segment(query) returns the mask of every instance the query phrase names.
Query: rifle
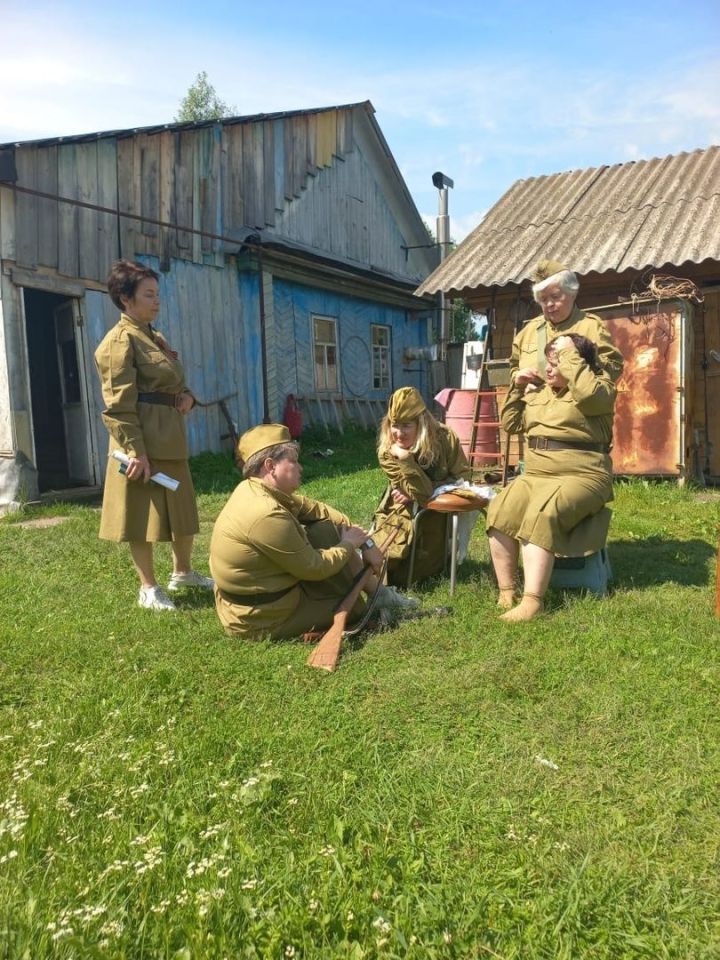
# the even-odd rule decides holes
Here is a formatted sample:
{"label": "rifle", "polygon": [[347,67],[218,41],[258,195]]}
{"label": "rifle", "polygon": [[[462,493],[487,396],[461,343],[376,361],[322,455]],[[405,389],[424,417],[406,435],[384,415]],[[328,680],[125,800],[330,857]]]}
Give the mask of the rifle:
{"label": "rifle", "polygon": [[[340,655],[342,642],[348,617],[359,597],[374,574],[371,566],[365,565],[354,578],[349,591],[335,608],[333,623],[320,639],[319,643],[306,662],[308,666],[332,672],[336,669]],[[384,556],[383,566],[378,577],[378,587],[368,604],[368,609],[362,619],[360,625],[346,633],[356,633],[368,620],[383,579],[388,560],[387,550],[398,534],[398,529],[394,528],[390,533],[380,548]]]}

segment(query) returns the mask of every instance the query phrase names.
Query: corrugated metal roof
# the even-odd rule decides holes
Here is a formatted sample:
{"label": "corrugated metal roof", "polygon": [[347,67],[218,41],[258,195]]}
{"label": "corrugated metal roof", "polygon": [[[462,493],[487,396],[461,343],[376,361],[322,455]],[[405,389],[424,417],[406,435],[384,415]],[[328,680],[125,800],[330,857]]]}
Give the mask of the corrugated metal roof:
{"label": "corrugated metal roof", "polygon": [[578,274],[599,273],[707,260],[720,260],[720,145],[662,158],[575,171],[517,181],[488,213],[480,224],[418,289],[417,294],[457,291],[523,282],[539,258],[550,257],[569,264]]}

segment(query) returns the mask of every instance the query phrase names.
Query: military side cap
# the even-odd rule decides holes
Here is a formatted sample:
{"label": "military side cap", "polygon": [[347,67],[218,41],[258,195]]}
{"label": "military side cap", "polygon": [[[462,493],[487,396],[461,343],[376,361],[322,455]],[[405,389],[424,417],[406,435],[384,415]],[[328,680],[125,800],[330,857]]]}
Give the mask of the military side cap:
{"label": "military side cap", "polygon": [[555,260],[549,259],[543,259],[538,262],[533,269],[530,275],[531,281],[535,284],[545,281],[550,277],[562,271],[569,269],[563,264]]}
{"label": "military side cap", "polygon": [[413,387],[402,387],[395,391],[389,400],[388,414],[390,421],[394,423],[404,423],[418,418],[426,409],[426,405],[419,391]]}
{"label": "military side cap", "polygon": [[272,423],[258,425],[245,432],[240,438],[238,444],[238,453],[243,462],[247,462],[250,457],[266,448],[285,443],[291,442],[291,436],[288,427],[282,424]]}

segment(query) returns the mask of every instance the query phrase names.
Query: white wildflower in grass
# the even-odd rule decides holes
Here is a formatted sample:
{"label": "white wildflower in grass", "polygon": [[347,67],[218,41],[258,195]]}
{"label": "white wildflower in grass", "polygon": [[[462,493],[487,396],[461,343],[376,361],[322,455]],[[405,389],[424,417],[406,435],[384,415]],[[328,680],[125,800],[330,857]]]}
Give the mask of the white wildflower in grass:
{"label": "white wildflower in grass", "polygon": [[0,804],[0,837],[7,834],[13,841],[22,837],[28,820],[28,815],[22,804],[18,799],[17,794],[13,793],[8,799]]}
{"label": "white wildflower in grass", "polygon": [[206,916],[212,905],[213,901],[218,901],[224,897],[226,891],[222,888],[216,888],[212,890],[201,888],[195,893],[195,900],[198,906],[198,914],[201,916]]}
{"label": "white wildflower in grass", "polygon": [[253,878],[248,878],[241,883],[241,888],[245,890],[252,890],[256,888],[258,884],[257,879]]}
{"label": "white wildflower in grass", "polygon": [[97,819],[105,819],[113,821],[120,819],[120,815],[117,812],[114,805],[103,812],[97,815]]}
{"label": "white wildflower in grass", "polygon": [[135,799],[147,792],[148,792],[150,788],[146,781],[137,786],[130,789],[130,795]]}
{"label": "white wildflower in grass", "polygon": [[316,912],[320,905],[320,903],[316,898],[311,898],[308,905],[308,910],[312,913]]}
{"label": "white wildflower in grass", "polygon": [[227,821],[216,825],[209,827],[200,834],[200,838],[204,840],[213,838],[218,835],[221,831],[227,827]]}
{"label": "white wildflower in grass", "polygon": [[128,751],[118,754],[118,759],[124,762],[130,759],[131,755]]}
{"label": "white wildflower in grass", "polygon": [[189,901],[189,892],[185,890],[175,896],[175,901],[178,906],[185,906]]}
{"label": "white wildflower in grass", "polygon": [[100,929],[100,934],[106,937],[119,937],[123,933],[124,925],[122,921],[116,920],[112,920],[105,923]]}
{"label": "white wildflower in grass", "polygon": [[296,955],[296,948],[292,945],[285,945],[284,956],[287,958],[294,958]]}
{"label": "white wildflower in grass", "polygon": [[232,871],[232,866],[225,866],[218,870],[217,874],[219,878],[223,879],[230,875]]}
{"label": "white wildflower in grass", "polygon": [[349,924],[351,922],[355,919],[355,915],[352,910],[348,910],[346,916],[346,920]]}
{"label": "white wildflower in grass", "polygon": [[230,787],[231,785],[231,781],[229,780],[223,780],[218,783],[218,787],[221,789],[226,789]]}
{"label": "white wildflower in grass", "polygon": [[131,861],[126,859],[121,860],[117,859],[107,867],[105,869],[100,875],[99,879],[103,880],[108,876],[116,872],[120,872],[130,866]]}
{"label": "white wildflower in grass", "polygon": [[269,760],[260,764],[260,769],[265,769],[273,766],[273,761]]}
{"label": "white wildflower in grass", "polygon": [[443,933],[443,941],[446,945],[450,945],[453,941],[452,934],[446,929]]}
{"label": "white wildflower in grass", "polygon": [[151,839],[150,835],[137,835],[130,843],[131,846],[145,846]]}
{"label": "white wildflower in grass", "polygon": [[26,781],[32,777],[32,771],[30,767],[31,762],[29,758],[20,758],[15,764],[13,768],[12,778],[11,778],[14,783],[21,783]]}
{"label": "white wildflower in grass", "polygon": [[384,934],[388,934],[392,928],[391,924],[382,916],[379,916],[373,921],[372,926],[376,928],[380,933]]}
{"label": "white wildflower in grass", "polygon": [[218,852],[197,861],[190,861],[186,870],[186,876],[190,877],[202,875],[209,870],[226,859],[226,855],[222,853]]}
{"label": "white wildflower in grass", "polygon": [[18,857],[18,852],[16,849],[12,849],[6,854],[0,857],[0,864],[8,862]]}
{"label": "white wildflower in grass", "polygon": [[293,797],[288,799],[287,804],[289,806],[293,806],[297,805],[299,801],[297,797]]}
{"label": "white wildflower in grass", "polygon": [[319,850],[319,855],[326,857],[331,857],[336,853],[336,849],[331,845],[326,845]]}
{"label": "white wildflower in grass", "polygon": [[376,945],[378,949],[381,949],[389,944],[389,938],[385,937],[376,939]]}
{"label": "white wildflower in grass", "polygon": [[521,839],[517,833],[514,824],[511,823],[506,834],[506,839],[513,841],[516,841]]}
{"label": "white wildflower in grass", "polygon": [[35,720],[37,721],[32,721],[28,723],[29,729],[34,730],[40,729],[43,725],[44,721],[40,720]]}
{"label": "white wildflower in grass", "polygon": [[158,866],[162,861],[163,852],[161,847],[156,846],[147,850],[144,855],[143,859],[134,863],[135,870],[138,875],[142,875]]}
{"label": "white wildflower in grass", "polygon": [[167,909],[170,905],[170,900],[164,899],[157,904],[150,907],[151,912],[155,914],[164,914]]}
{"label": "white wildflower in grass", "polygon": [[40,767],[47,765],[48,761],[47,758],[38,758],[33,761],[33,766]]}
{"label": "white wildflower in grass", "polygon": [[241,783],[243,787],[251,787],[257,785],[260,781],[259,777],[251,776]]}

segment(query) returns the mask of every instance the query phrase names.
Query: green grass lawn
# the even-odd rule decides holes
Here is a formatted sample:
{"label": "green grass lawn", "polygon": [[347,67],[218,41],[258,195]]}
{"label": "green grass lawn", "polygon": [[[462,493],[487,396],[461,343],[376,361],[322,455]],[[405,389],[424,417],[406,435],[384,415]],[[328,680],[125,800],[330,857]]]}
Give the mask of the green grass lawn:
{"label": "green grass lawn", "polygon": [[[308,648],[299,643],[244,643],[221,634],[210,599],[187,593],[177,616],[137,609],[136,584],[125,548],[97,540],[98,505],[56,505],[4,519],[0,530],[0,958],[327,958],[720,958],[720,754],[718,622],[713,614],[719,495],[636,481],[617,485],[610,549],[616,588],[606,600],[554,592],[549,614],[523,627],[500,623],[483,529],[478,530],[452,602],[444,579],[416,591],[427,606],[451,604],[450,616],[410,622],[351,646],[333,675],[306,669]],[[311,438],[304,443],[305,490],[367,522],[383,486],[369,434]],[[193,461],[202,520],[195,561],[203,571],[213,520],[238,479],[227,456],[204,456]],[[160,549],[158,572],[170,573],[169,552]],[[55,526],[25,525],[49,517],[67,518]],[[311,454],[329,445],[336,452],[325,460]]]}

